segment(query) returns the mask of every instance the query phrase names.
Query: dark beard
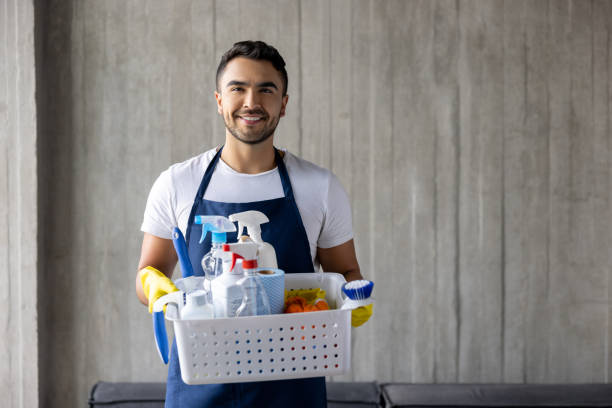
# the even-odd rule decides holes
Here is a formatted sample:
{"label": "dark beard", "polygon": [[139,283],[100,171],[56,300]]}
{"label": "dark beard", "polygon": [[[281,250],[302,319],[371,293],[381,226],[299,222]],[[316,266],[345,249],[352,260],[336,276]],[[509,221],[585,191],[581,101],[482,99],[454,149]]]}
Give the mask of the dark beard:
{"label": "dark beard", "polygon": [[236,128],[228,126],[228,122],[224,122],[226,127],[232,135],[238,140],[246,144],[255,145],[263,142],[272,136],[279,122],[278,120],[270,129],[265,129],[258,139],[254,140],[248,140],[243,138],[240,134]]}
{"label": "dark beard", "polygon": [[226,127],[233,136],[238,140],[244,143],[253,145],[258,144],[265,141],[266,140],[274,133],[276,127],[275,127],[263,132],[259,138],[255,140],[247,140],[241,137],[239,133],[234,128],[226,126]]}

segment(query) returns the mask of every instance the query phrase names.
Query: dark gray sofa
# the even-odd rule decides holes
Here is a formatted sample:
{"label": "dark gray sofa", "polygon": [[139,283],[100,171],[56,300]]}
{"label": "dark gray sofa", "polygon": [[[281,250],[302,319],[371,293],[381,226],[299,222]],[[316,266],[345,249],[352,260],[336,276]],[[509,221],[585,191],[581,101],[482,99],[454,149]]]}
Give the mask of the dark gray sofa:
{"label": "dark gray sofa", "polygon": [[[549,408],[584,407],[612,407],[612,384],[569,384],[551,385],[525,384],[414,384],[394,383],[380,384],[373,382],[335,382],[327,384],[328,408],[403,407],[418,408],[435,407],[439,408],[454,407],[545,407]],[[92,387],[89,401],[90,407],[137,408],[160,408],[164,406],[165,383],[121,383],[99,382]]]}
{"label": "dark gray sofa", "polygon": [[[164,408],[165,383],[121,383],[99,382],[93,386],[90,394],[89,407],[138,408]],[[339,383],[327,383],[327,392],[328,408],[346,408],[350,407],[369,408],[380,407],[381,396],[378,384],[373,382],[361,382]]]}

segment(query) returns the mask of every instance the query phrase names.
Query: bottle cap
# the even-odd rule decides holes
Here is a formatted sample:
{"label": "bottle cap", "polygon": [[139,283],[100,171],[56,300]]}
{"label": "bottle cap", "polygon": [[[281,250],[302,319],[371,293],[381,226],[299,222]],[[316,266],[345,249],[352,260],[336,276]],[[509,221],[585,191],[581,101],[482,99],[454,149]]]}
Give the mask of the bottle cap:
{"label": "bottle cap", "polygon": [[206,304],[207,303],[207,299],[206,292],[202,290],[198,290],[191,293],[187,294],[187,297],[189,301],[193,304],[197,306],[201,306]]}
{"label": "bottle cap", "polygon": [[213,232],[212,235],[212,243],[226,243],[227,241],[227,233],[225,232]]}
{"label": "bottle cap", "polygon": [[255,259],[251,259],[253,260],[243,260],[242,265],[243,269],[256,269],[257,267],[257,260]]}

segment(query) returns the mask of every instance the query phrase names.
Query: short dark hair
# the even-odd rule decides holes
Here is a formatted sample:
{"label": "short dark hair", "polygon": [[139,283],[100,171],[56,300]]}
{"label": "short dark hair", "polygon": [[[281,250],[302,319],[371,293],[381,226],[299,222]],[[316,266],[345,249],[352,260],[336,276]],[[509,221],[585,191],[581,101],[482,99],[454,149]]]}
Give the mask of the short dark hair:
{"label": "short dark hair", "polygon": [[279,53],[276,48],[261,41],[241,41],[234,44],[222,57],[217,69],[216,78],[217,93],[220,91],[219,81],[227,64],[233,59],[239,57],[243,57],[256,60],[262,60],[269,61],[281,75],[283,82],[283,96],[287,94],[288,78],[285,66],[285,61]]}

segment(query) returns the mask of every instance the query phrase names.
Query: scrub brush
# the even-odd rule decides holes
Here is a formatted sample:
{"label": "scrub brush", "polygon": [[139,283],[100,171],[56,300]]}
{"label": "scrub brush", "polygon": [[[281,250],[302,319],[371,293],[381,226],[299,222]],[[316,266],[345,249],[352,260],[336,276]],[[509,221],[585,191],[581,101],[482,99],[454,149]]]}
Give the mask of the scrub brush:
{"label": "scrub brush", "polygon": [[342,286],[342,290],[348,299],[344,301],[341,309],[354,309],[358,307],[365,306],[372,303],[371,294],[373,290],[374,282],[367,280],[357,280],[355,281],[347,282]]}

